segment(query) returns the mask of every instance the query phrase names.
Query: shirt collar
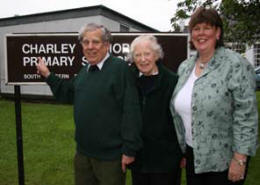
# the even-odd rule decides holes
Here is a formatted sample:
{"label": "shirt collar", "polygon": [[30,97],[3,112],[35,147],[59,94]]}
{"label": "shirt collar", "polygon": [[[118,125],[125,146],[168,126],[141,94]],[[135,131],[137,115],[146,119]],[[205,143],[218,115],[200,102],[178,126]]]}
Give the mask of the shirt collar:
{"label": "shirt collar", "polygon": [[[100,70],[101,70],[103,66],[105,61],[109,58],[110,54],[107,52],[106,56],[101,60],[102,61],[96,64],[96,65],[99,69]],[[89,68],[89,67],[92,65],[88,65],[88,70]]]}
{"label": "shirt collar", "polygon": [[[159,73],[159,71],[157,71],[155,72],[150,76],[158,75]],[[139,72],[139,77],[143,76],[144,74],[141,72]]]}

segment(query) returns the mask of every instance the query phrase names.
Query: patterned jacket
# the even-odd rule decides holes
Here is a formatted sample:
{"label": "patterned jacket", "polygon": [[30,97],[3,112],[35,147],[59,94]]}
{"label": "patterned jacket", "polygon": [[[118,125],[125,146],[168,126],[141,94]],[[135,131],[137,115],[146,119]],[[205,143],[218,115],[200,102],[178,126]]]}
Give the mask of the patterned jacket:
{"label": "patterned jacket", "polygon": [[[250,63],[237,53],[225,48],[221,47],[216,50],[214,55],[201,75],[195,82],[192,94],[192,140],[193,144],[195,172],[198,173],[219,171],[223,171],[227,169],[232,158],[233,152],[249,155],[255,155],[257,146],[258,124],[258,114],[255,90],[255,74],[253,68]],[[176,112],[173,106],[174,99],[189,77],[194,67],[197,55],[184,61],[180,66],[178,70],[179,80],[172,97],[170,107],[174,120],[175,125],[179,142],[184,153],[185,151],[185,132],[181,117]]]}

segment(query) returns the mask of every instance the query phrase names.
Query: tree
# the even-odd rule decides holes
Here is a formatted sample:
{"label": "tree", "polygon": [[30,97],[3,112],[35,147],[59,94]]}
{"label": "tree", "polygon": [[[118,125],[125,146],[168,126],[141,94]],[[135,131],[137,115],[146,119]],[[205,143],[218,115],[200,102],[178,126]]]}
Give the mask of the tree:
{"label": "tree", "polygon": [[258,0],[197,0],[181,0],[177,5],[177,9],[174,16],[171,20],[172,27],[176,31],[180,31],[180,21],[187,20],[196,9],[201,6],[214,8],[218,11],[221,16],[223,21],[224,35],[225,42],[245,43],[250,45],[254,43],[259,40],[260,36],[260,1]]}

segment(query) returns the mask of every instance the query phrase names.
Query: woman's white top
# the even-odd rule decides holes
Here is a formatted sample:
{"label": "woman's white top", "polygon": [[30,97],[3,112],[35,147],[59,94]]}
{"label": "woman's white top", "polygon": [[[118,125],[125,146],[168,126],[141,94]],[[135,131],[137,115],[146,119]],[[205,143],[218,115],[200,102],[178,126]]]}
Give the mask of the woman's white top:
{"label": "woman's white top", "polygon": [[174,102],[174,106],[177,113],[181,116],[185,129],[185,139],[187,144],[192,147],[192,128],[191,124],[192,112],[191,104],[192,98],[192,94],[194,83],[198,77],[195,74],[195,66],[190,76],[182,88],[177,94]]}

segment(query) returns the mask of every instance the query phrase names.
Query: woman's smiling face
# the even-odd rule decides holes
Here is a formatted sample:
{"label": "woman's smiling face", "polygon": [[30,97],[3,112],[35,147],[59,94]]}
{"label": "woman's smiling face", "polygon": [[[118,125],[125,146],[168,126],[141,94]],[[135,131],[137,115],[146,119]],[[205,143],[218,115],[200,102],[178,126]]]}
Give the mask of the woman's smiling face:
{"label": "woman's smiling face", "polygon": [[158,56],[156,54],[152,49],[150,45],[151,43],[148,41],[143,41],[145,42],[141,42],[136,45],[134,51],[134,61],[139,71],[143,73],[144,75],[149,76],[153,74],[153,73],[157,71],[157,67],[156,62],[158,60]]}
{"label": "woman's smiling face", "polygon": [[198,23],[192,28],[191,32],[191,36],[192,42],[194,46],[199,53],[211,52],[215,50],[216,43],[220,36],[220,28],[218,28],[207,23]]}

